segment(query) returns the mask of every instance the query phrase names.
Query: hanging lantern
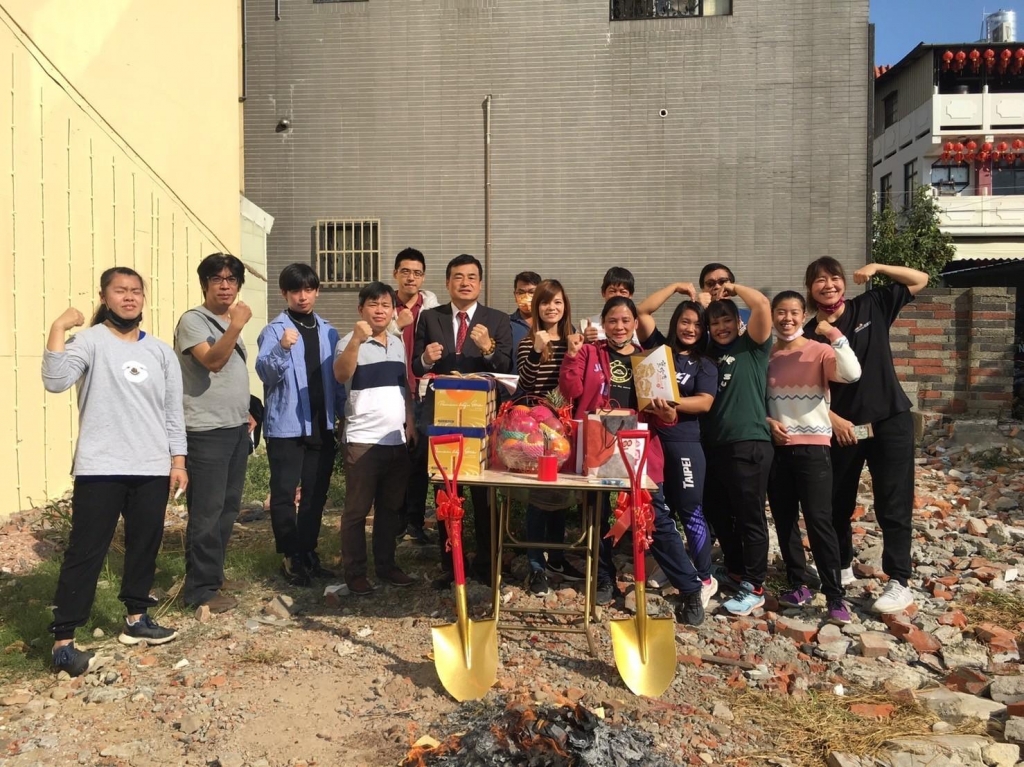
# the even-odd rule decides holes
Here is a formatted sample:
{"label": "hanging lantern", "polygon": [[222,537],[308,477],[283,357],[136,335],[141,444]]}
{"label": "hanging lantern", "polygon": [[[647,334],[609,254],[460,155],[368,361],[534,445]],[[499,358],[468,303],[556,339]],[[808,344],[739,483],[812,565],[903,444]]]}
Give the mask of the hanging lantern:
{"label": "hanging lantern", "polygon": [[997,164],[1001,159],[1001,152],[997,151],[993,151],[991,154],[992,161]]}
{"label": "hanging lantern", "polygon": [[991,154],[987,151],[983,151],[978,154],[978,160],[983,163],[987,162],[990,158]]}
{"label": "hanging lantern", "polygon": [[991,142],[987,141],[983,143],[981,148],[983,152],[991,152],[993,147]]}
{"label": "hanging lantern", "polygon": [[958,141],[954,145],[954,151],[958,152],[959,153],[964,151],[965,147],[963,143]]}
{"label": "hanging lantern", "polygon": [[1004,141],[1000,141],[997,146],[998,152],[1005,153],[1010,146]]}
{"label": "hanging lantern", "polygon": [[967,54],[961,50],[956,53],[954,57],[954,62],[953,67],[955,71],[960,72],[963,70],[967,58]]}
{"label": "hanging lantern", "polygon": [[969,60],[970,58],[972,72],[977,73],[980,69],[980,65],[981,53],[977,49],[973,49],[969,54]]}
{"label": "hanging lantern", "polygon": [[1000,74],[1006,73],[1005,72],[1013,55],[1011,49],[1003,49],[1000,53],[999,67],[998,70]]}
{"label": "hanging lantern", "polygon": [[985,50],[984,55],[984,60],[986,71],[991,71],[995,64],[995,60],[996,56],[994,51],[990,48]]}
{"label": "hanging lantern", "polygon": [[954,151],[954,143],[948,140],[943,147],[945,153],[950,153]]}
{"label": "hanging lantern", "polygon": [[965,157],[963,152],[958,151],[955,155],[955,159],[958,164],[964,162]]}
{"label": "hanging lantern", "polygon": [[1018,151],[1024,148],[1024,140],[1017,138],[1012,143],[1013,148]]}
{"label": "hanging lantern", "polygon": [[977,148],[977,143],[972,139],[967,142],[965,146],[967,151],[973,153]]}
{"label": "hanging lantern", "polygon": [[948,71],[952,62],[954,57],[951,51],[948,50],[943,53],[942,57],[943,65],[942,64],[943,71]]}

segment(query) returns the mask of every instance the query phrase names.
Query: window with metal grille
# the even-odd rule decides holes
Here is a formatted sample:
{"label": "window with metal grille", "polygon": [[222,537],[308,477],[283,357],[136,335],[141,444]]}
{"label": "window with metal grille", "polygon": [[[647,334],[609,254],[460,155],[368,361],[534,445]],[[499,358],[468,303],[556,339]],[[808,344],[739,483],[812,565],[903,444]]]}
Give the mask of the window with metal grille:
{"label": "window with metal grille", "polygon": [[315,268],[324,287],[359,287],[380,279],[379,219],[327,220],[321,219],[316,222],[314,233]]}
{"label": "window with metal grille", "polygon": [[610,17],[612,21],[618,21],[703,16],[728,15],[732,14],[732,0],[610,0]]}

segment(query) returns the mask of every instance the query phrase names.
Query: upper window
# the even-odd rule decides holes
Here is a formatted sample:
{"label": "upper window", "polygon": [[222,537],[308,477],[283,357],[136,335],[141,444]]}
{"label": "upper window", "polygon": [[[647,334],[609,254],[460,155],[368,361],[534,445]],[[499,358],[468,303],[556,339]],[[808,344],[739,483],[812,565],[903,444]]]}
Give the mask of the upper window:
{"label": "upper window", "polygon": [[611,20],[635,20],[686,17],[730,15],[732,11],[732,0],[611,0]]}
{"label": "upper window", "polygon": [[912,202],[915,191],[918,185],[917,168],[917,161],[916,159],[904,164],[904,205],[909,207]]}
{"label": "upper window", "polygon": [[884,118],[884,127],[887,128],[896,123],[898,119],[898,91],[894,90],[885,97],[883,102]]}
{"label": "upper window", "polygon": [[992,195],[1024,195],[1024,169],[1020,168],[1004,167],[997,167],[993,167],[992,178]]}
{"label": "upper window", "polygon": [[361,287],[380,278],[379,219],[366,220],[317,220],[314,232],[314,248],[315,268],[324,287]]}
{"label": "upper window", "polygon": [[953,195],[965,189],[969,183],[969,167],[965,164],[944,164],[940,162],[933,163],[931,170],[931,185],[937,190],[940,195]]}
{"label": "upper window", "polygon": [[879,198],[878,202],[880,211],[883,212],[891,205],[892,189],[892,174],[890,173],[880,177]]}

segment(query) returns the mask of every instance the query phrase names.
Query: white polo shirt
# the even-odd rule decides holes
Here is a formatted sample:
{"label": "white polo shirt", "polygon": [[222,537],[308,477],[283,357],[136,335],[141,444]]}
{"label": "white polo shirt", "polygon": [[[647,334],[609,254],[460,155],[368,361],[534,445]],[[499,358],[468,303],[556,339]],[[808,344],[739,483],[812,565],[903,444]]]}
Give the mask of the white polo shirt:
{"label": "white polo shirt", "polygon": [[[386,334],[384,344],[371,337],[360,346],[355,371],[347,386],[345,442],[349,444],[400,445],[405,443],[406,407],[408,392],[404,343],[402,337]],[[352,339],[351,332],[339,340],[336,355],[340,355]]]}

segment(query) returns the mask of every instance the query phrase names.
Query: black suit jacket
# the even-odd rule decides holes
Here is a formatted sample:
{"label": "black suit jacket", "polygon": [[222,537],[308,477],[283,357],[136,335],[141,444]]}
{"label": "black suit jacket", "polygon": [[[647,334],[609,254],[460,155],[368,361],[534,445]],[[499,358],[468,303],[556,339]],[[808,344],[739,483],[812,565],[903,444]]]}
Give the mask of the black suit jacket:
{"label": "black suit jacket", "polygon": [[[414,374],[419,377],[429,372],[440,375],[458,372],[463,374],[487,372],[498,373],[511,373],[513,366],[512,332],[509,317],[506,313],[478,304],[471,320],[461,356],[456,354],[452,304],[448,303],[422,312],[416,330],[412,366]],[[469,336],[475,326],[483,323],[496,345],[495,353],[486,359]],[[427,345],[437,342],[443,345],[443,356],[429,369],[423,366],[422,356]]]}

